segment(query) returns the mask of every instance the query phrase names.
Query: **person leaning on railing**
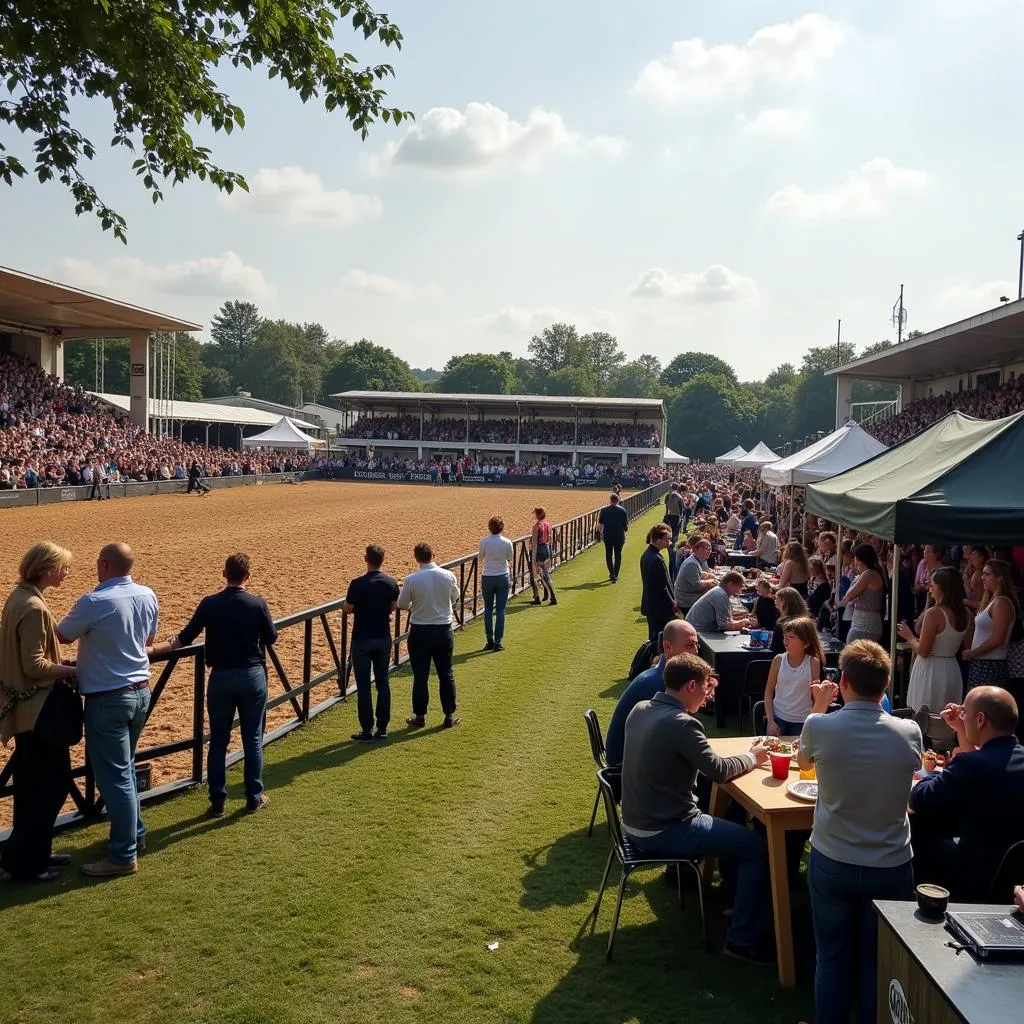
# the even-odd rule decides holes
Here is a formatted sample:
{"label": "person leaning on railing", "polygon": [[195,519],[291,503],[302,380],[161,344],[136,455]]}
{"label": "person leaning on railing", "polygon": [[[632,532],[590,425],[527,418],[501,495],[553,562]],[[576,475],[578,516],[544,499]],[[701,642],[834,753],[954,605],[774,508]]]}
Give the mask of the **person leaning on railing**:
{"label": "person leaning on railing", "polygon": [[56,686],[73,676],[76,668],[62,663],[54,621],[42,593],[48,588],[61,586],[71,569],[71,552],[50,542],[39,542],[25,552],[19,566],[19,581],[8,597],[0,619],[0,739],[6,745],[14,736],[16,760],[13,784],[13,829],[0,854],[0,867],[18,882],[51,882],[58,877],[57,867],[70,863],[70,856],[51,854],[52,828],[71,787],[70,749],[39,728],[41,714]]}

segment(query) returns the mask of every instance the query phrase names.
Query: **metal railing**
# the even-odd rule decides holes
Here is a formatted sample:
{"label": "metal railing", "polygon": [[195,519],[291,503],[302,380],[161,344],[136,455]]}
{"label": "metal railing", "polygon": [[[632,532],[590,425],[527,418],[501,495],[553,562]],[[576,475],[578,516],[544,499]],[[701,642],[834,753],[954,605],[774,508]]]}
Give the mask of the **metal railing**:
{"label": "metal railing", "polygon": [[[345,612],[343,598],[276,620],[279,637],[277,645],[268,648],[268,683],[279,691],[268,700],[267,712],[290,703],[292,716],[264,733],[264,745],[280,738],[343,701],[353,693],[350,658],[350,618]],[[137,749],[136,766],[150,765],[177,755],[190,754],[188,774],[141,793],[143,801],[166,795],[203,783],[205,748],[210,736],[206,730],[206,670],[204,644],[195,644],[152,659],[161,666],[153,683],[147,725],[170,684],[188,673],[192,692],[192,723],[189,737]],[[599,508],[552,527],[552,568],[572,560],[595,543]],[[455,613],[458,630],[481,614],[480,567],[477,552],[444,564],[459,580],[460,601]],[[86,745],[83,763],[72,770],[73,780],[70,796],[76,809],[58,817],[58,827],[100,815],[103,806],[95,782]],[[531,587],[533,578],[529,536],[513,539],[511,596]],[[621,499],[630,521],[657,506],[670,485],[665,482]],[[300,681],[284,666],[279,651],[282,633],[302,629]],[[391,661],[395,667],[407,661],[408,616],[399,609],[395,612]],[[0,800],[11,798],[18,754],[14,752],[0,771]],[[313,673],[314,640],[319,626],[329,657],[329,668]],[[315,692],[330,685],[330,692],[313,704]],[[242,758],[241,750],[228,755],[229,766]],[[336,612],[338,626],[331,627]]]}

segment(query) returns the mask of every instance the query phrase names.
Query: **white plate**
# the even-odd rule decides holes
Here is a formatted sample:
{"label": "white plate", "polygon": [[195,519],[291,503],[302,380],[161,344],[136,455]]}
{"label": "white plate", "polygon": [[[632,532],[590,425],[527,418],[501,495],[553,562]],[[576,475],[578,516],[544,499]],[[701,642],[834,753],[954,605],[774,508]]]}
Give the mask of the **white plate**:
{"label": "white plate", "polygon": [[796,799],[805,802],[812,803],[816,802],[818,794],[818,784],[816,780],[798,780],[788,784],[787,788],[787,792]]}

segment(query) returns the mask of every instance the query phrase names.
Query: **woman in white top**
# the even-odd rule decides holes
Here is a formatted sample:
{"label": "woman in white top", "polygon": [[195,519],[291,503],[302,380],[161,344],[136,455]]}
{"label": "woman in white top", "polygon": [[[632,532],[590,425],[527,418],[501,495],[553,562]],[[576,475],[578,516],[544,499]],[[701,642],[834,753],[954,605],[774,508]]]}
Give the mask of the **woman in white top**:
{"label": "woman in white top", "polygon": [[980,606],[966,640],[967,649],[962,657],[968,664],[968,689],[983,685],[1004,686],[1009,677],[1006,658],[1011,635],[1016,619],[1021,615],[1013,585],[1010,566],[1005,562],[993,559],[987,562],[982,570],[982,583],[984,590]]}
{"label": "woman in white top", "polygon": [[972,617],[966,605],[963,579],[953,568],[944,567],[936,570],[931,576],[928,592],[931,602],[920,621],[920,637],[916,636],[913,630],[905,621],[898,624],[897,630],[901,638],[909,644],[915,655],[910,675],[907,703],[915,712],[925,705],[936,715],[950,703],[961,704],[963,697],[963,678],[956,656],[963,645]]}
{"label": "woman in white top", "polygon": [[813,701],[811,687],[812,683],[820,683],[825,657],[815,622],[810,617],[798,617],[786,622],[783,631],[785,653],[777,655],[773,660],[766,686],[764,698],[768,734],[775,736],[796,736],[800,734],[804,721],[812,711]]}
{"label": "woman in white top", "polygon": [[502,651],[506,607],[510,591],[511,581],[509,564],[514,552],[512,542],[502,535],[504,524],[502,517],[491,517],[488,524],[489,535],[481,539],[479,550],[479,560],[481,579],[481,589],[484,601],[486,643],[485,650]]}

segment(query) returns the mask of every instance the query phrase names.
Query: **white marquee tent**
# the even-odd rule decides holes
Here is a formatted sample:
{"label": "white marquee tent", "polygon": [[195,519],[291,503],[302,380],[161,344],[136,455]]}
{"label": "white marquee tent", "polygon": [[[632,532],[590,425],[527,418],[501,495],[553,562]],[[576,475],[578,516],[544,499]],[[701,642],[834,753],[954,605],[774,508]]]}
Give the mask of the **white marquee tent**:
{"label": "white marquee tent", "polygon": [[243,439],[243,448],[269,448],[279,450],[300,450],[307,451],[313,448],[323,448],[326,443],[305,433],[288,417],[282,417],[277,423],[262,433]]}
{"label": "white marquee tent", "polygon": [[689,463],[689,458],[680,455],[670,448],[665,446],[663,454],[663,461],[665,464],[680,465]]}
{"label": "white marquee tent", "polygon": [[763,483],[776,487],[799,486],[827,479],[847,471],[886,450],[886,445],[874,438],[855,422],[851,421],[834,432],[793,454],[763,467],[761,473]]}
{"label": "white marquee tent", "polygon": [[742,446],[739,445],[715,459],[715,463],[719,465],[724,465],[731,464],[735,459],[744,457],[746,452]]}
{"label": "white marquee tent", "polygon": [[779,460],[779,456],[766,446],[764,442],[760,442],[744,456],[733,458],[730,464],[736,468],[758,468]]}

